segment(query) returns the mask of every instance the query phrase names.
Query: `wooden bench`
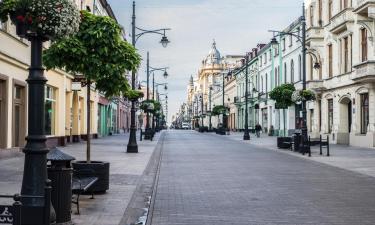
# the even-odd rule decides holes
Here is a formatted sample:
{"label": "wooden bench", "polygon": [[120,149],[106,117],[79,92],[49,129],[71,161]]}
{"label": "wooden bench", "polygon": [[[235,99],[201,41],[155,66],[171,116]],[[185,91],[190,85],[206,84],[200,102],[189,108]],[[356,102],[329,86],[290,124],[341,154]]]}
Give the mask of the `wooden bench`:
{"label": "wooden bench", "polygon": [[[79,205],[80,195],[81,195],[88,192],[90,188],[91,187],[98,181],[98,177],[93,176],[85,177],[81,177],[80,174],[83,171],[76,172],[78,171],[75,171],[72,180],[72,195],[76,195],[76,196],[75,200],[73,196],[72,197],[72,203],[77,205],[77,214],[80,214],[80,209]],[[95,193],[91,192],[91,199],[94,199],[94,194]],[[84,174],[85,173],[88,171],[84,170]]]}

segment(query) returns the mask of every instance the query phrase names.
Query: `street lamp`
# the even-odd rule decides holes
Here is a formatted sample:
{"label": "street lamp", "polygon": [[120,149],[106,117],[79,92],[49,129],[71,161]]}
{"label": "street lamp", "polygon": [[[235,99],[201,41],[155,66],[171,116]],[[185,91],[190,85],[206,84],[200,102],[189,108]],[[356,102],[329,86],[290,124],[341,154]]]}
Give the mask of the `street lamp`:
{"label": "street lamp", "polygon": [[[150,73],[152,73],[152,99],[156,100],[155,99],[155,76],[154,72],[157,71],[164,71],[163,75],[165,79],[166,78],[168,77],[167,69],[169,69],[169,67],[167,67],[155,68],[150,66],[150,55],[148,51],[147,54],[147,100],[149,100],[149,81]],[[150,115],[148,112],[146,115],[146,124],[145,139],[152,139],[150,138],[154,135],[155,129],[155,116],[153,113],[152,119],[153,117],[152,124],[152,128],[150,131]]]}
{"label": "street lamp", "polygon": [[[138,39],[143,35],[149,33],[157,34],[162,35],[162,38],[160,42],[161,43],[163,47],[167,47],[168,43],[170,42],[166,36],[165,34],[167,30],[171,30],[168,28],[152,30],[146,30],[136,27],[135,5],[135,1],[133,1],[132,27],[132,45],[135,46]],[[127,152],[130,153],[137,153],[138,151],[138,147],[136,137],[136,117],[135,119],[136,109],[135,105],[136,101],[132,99],[131,110],[131,125],[130,130],[129,141],[127,147]],[[136,88],[136,83],[135,70],[133,70],[132,73],[132,89],[135,90]],[[136,34],[136,30],[140,31],[140,33]]]}
{"label": "street lamp", "polygon": [[[275,36],[279,36],[288,35],[296,37],[301,43],[302,47],[302,75],[303,79],[302,82],[303,86],[303,90],[306,90],[306,54],[310,54],[315,56],[316,60],[315,65],[314,63],[314,68],[318,69],[320,68],[320,64],[318,62],[316,55],[311,52],[307,52],[306,43],[306,27],[305,10],[305,6],[303,3],[301,20],[302,30],[302,35],[299,34],[299,31],[295,32],[287,32],[270,30],[270,32],[273,32],[274,34],[273,38],[272,38],[270,43],[273,48],[278,48],[278,43]],[[307,117],[306,100],[302,100],[302,124],[301,128],[303,141],[302,143],[306,142],[308,138],[307,129]]]}

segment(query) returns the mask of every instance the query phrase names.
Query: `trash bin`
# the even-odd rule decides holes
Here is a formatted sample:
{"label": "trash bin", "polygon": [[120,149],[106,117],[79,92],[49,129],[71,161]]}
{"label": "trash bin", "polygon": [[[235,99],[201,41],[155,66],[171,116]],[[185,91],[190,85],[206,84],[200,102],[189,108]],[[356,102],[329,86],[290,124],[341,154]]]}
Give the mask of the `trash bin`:
{"label": "trash bin", "polygon": [[299,152],[300,150],[301,138],[301,134],[299,133],[294,133],[294,151]]}
{"label": "trash bin", "polygon": [[72,184],[72,174],[71,161],[76,159],[74,157],[67,154],[56,148],[51,149],[47,155],[48,167],[48,177],[51,181],[52,190],[51,193],[51,201],[56,213],[56,224],[71,224],[71,204],[72,192],[71,188]]}

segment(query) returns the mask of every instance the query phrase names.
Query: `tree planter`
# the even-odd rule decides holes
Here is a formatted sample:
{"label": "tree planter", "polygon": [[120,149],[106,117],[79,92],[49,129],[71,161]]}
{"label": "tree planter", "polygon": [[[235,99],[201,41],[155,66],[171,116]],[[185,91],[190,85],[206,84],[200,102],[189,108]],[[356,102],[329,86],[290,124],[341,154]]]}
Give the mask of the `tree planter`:
{"label": "tree planter", "polygon": [[88,163],[85,161],[76,161],[72,163],[73,169],[73,170],[78,172],[79,173],[81,177],[89,177],[94,176],[98,177],[98,181],[88,190],[88,193],[93,192],[97,193],[101,193],[106,192],[109,188],[109,176],[110,164],[109,162],[97,161],[90,161],[92,162]]}
{"label": "tree planter", "polygon": [[285,142],[291,142],[292,138],[290,137],[277,137],[277,147],[280,148],[285,149],[290,148],[290,145],[288,144],[282,143]]}

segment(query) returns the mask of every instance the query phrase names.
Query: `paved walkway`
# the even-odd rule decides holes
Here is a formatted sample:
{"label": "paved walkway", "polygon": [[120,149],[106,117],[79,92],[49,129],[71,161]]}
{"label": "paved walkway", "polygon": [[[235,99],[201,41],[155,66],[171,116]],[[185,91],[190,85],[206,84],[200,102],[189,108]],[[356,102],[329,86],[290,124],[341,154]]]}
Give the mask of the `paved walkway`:
{"label": "paved walkway", "polygon": [[375,148],[366,148],[332,144],[330,146],[330,157],[325,156],[326,151],[324,148],[322,157],[319,153],[319,146],[312,146],[312,157],[307,157],[295,152],[292,152],[286,149],[278,149],[276,145],[276,137],[271,137],[264,135],[261,136],[261,138],[256,138],[254,134],[251,134],[251,141],[243,141],[243,133],[231,132],[230,135],[226,135],[225,137],[230,139],[240,141],[252,145],[260,146],[264,148],[281,152],[304,158],[340,168],[370,176],[375,177]]}
{"label": "paved walkway", "polygon": [[[74,224],[89,225],[118,225],[120,222],[146,167],[151,157],[159,138],[159,133],[153,142],[147,141],[138,142],[139,146],[139,153],[135,154],[125,154],[128,141],[128,134],[122,134],[92,140],[92,152],[91,154],[92,160],[110,161],[110,188],[106,194],[96,195],[94,199],[90,199],[90,196],[82,196],[80,201],[81,205],[81,215],[76,215],[76,206],[72,205],[73,212],[72,217]],[[8,157],[0,160],[0,193],[5,194],[13,194],[20,191],[24,159],[23,154],[16,157]],[[83,143],[70,145],[66,147],[59,148],[69,154],[74,156],[78,160],[85,160],[85,142],[81,142]]]}
{"label": "paved walkway", "polygon": [[195,225],[199,224],[212,225],[297,225],[375,225],[375,179],[371,177],[296,157],[276,151],[265,150],[263,145],[251,145],[217,135],[203,134],[193,131],[168,131],[162,144],[163,148],[162,158],[156,192],[148,224],[157,225]]}

